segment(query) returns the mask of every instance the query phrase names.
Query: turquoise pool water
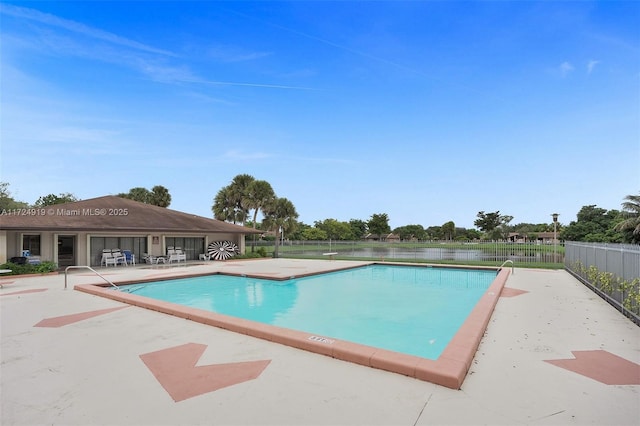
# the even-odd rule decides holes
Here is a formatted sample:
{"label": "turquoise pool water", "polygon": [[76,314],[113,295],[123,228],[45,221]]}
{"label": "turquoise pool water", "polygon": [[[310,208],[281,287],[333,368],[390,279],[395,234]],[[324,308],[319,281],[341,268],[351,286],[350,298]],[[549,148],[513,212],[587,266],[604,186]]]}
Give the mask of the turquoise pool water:
{"label": "turquoise pool water", "polygon": [[430,359],[437,359],[496,276],[496,271],[404,266],[371,265],[365,267],[281,281],[223,275],[215,275],[124,286],[123,290],[147,297],[259,322],[306,332],[323,337],[345,340]]}

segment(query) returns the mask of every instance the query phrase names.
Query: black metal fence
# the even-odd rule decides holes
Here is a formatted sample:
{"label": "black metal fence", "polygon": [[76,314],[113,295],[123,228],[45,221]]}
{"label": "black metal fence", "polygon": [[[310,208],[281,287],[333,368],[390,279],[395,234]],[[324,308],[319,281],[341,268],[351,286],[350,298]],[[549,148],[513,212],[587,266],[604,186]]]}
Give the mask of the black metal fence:
{"label": "black metal fence", "polygon": [[[330,253],[334,253],[333,257],[343,259],[361,259],[452,263],[479,264],[498,266],[506,260],[512,260],[516,265],[525,266],[550,267],[562,268],[564,260],[564,248],[562,244],[522,243],[515,243],[500,241],[413,241],[409,242],[347,241],[294,241],[284,240],[279,248],[279,256],[290,258],[321,258]],[[260,245],[266,247],[268,252],[273,252],[273,242],[261,242]],[[247,242],[248,250],[250,250],[251,242]]]}

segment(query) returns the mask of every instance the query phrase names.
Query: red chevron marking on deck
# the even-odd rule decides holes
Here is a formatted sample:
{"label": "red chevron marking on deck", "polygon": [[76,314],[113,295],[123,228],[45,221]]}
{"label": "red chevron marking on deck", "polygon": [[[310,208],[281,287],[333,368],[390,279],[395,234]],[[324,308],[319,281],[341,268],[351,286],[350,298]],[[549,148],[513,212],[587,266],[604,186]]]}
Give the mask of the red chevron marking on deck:
{"label": "red chevron marking on deck", "polygon": [[500,297],[513,297],[528,293],[528,291],[517,289],[505,287],[503,287]]}
{"label": "red chevron marking on deck", "polygon": [[49,327],[53,328],[60,327],[81,321],[87,319],[129,307],[130,306],[123,306],[119,307],[85,312],[50,318],[45,319],[34,325],[34,327]]}
{"label": "red chevron marking on deck", "polygon": [[140,357],[158,381],[173,399],[177,402],[257,378],[268,365],[270,360],[243,362],[196,366],[196,364],[206,349],[208,345],[191,343],[141,355]]}
{"label": "red chevron marking on deck", "polygon": [[640,385],[640,365],[623,358],[604,350],[594,350],[592,351],[571,351],[576,359],[544,360],[549,363],[595,380],[608,385]]}
{"label": "red chevron marking on deck", "polygon": [[34,293],[46,291],[49,289],[43,288],[40,289],[35,289],[25,290],[7,293],[0,294],[0,296],[16,295],[23,294]]}

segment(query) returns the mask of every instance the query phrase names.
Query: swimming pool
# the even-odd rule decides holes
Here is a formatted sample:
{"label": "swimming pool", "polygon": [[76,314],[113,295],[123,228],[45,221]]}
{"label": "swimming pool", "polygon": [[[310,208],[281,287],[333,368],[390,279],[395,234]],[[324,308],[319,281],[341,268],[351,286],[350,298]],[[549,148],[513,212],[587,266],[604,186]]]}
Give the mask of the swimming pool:
{"label": "swimming pool", "polygon": [[[132,292],[114,291],[110,285],[99,282],[74,286],[75,290],[115,300],[129,304],[277,343],[378,369],[394,372],[459,390],[472,364],[476,352],[502,290],[510,274],[509,269],[467,268],[461,266],[454,269],[489,270],[495,278],[481,296],[453,337],[435,360],[340,338],[322,333],[296,330],[219,313],[197,307],[187,306],[152,298],[138,294],[146,286],[152,286],[159,280],[186,277],[185,271],[178,269],[174,273],[168,272],[161,277],[135,280],[115,283],[121,286],[128,284],[137,284],[131,288]],[[280,259],[276,262],[234,262],[223,267],[227,273],[245,279],[281,279],[280,287],[286,287],[287,272],[296,270],[300,281],[305,277],[320,279],[341,270],[355,271],[355,267],[380,264],[380,262],[323,261],[319,260],[291,260],[287,263]],[[322,313],[321,318],[326,318],[343,299],[336,296],[349,289],[336,285],[334,289],[325,285],[320,293],[333,295],[334,305],[330,311],[316,307],[316,297],[311,293],[290,310],[315,309]],[[261,280],[259,285],[253,285],[254,292],[244,292],[243,298],[250,294],[254,304],[264,303],[264,293],[260,287],[265,285]],[[451,267],[433,266],[440,274],[447,274],[453,271]],[[355,293],[371,295],[376,293],[370,283],[365,291],[354,291]],[[216,270],[206,273],[193,273],[191,277],[221,274]],[[396,295],[387,295],[385,300],[390,306]],[[431,269],[426,264],[414,268]],[[390,269],[397,274],[406,269]],[[381,312],[373,311],[371,315],[380,316]],[[391,262],[383,262],[384,265],[398,265]],[[419,269],[410,269],[418,273]]]}
{"label": "swimming pool", "polygon": [[282,281],[224,275],[214,275],[179,279],[121,287],[125,291],[133,292],[138,295],[262,323],[306,332],[332,339],[340,339],[435,360],[442,352],[496,276],[496,271],[388,265],[370,265],[364,267]]}

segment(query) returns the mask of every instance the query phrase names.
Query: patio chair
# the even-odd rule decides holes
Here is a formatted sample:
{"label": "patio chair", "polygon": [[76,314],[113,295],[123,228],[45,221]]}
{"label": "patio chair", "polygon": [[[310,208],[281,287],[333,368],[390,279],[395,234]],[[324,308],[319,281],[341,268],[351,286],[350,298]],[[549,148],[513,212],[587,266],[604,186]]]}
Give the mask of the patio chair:
{"label": "patio chair", "polygon": [[111,251],[112,250],[103,250],[102,255],[101,262],[101,266],[105,266],[106,267],[110,265],[116,266],[117,264],[116,260]]}
{"label": "patio chair", "polygon": [[123,265],[128,266],[126,256],[119,250],[121,249],[112,249],[112,254],[116,262],[116,265]]}
{"label": "patio chair", "polygon": [[184,261],[186,264],[186,254],[184,254],[180,248],[174,249],[171,248],[167,250],[167,253],[169,257],[168,259],[168,263]]}
{"label": "patio chair", "polygon": [[130,265],[135,265],[136,263],[135,258],[135,254],[134,254],[129,250],[123,250],[122,252],[125,257],[126,263]]}
{"label": "patio chair", "polygon": [[186,254],[180,247],[176,247],[175,252],[176,250],[176,254],[179,256],[179,260],[183,260],[186,262],[187,258],[186,260],[187,255]]}

